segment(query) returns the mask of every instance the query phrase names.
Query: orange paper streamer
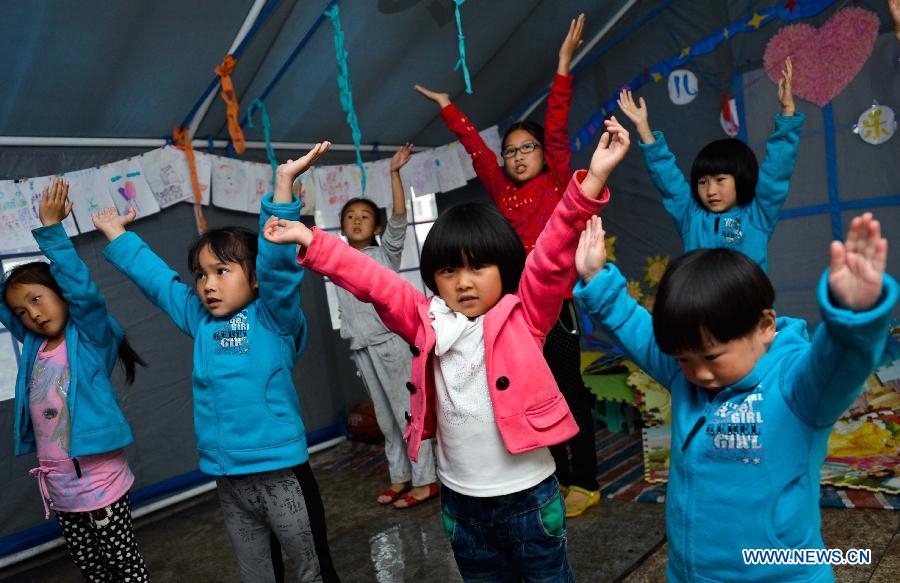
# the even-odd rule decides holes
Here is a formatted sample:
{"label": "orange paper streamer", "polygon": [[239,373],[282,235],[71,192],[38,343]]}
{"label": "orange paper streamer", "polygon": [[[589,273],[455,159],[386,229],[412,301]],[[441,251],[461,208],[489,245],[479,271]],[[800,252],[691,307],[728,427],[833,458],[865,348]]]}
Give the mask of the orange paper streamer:
{"label": "orange paper streamer", "polygon": [[239,106],[237,98],[231,78],[231,74],[236,66],[237,60],[229,53],[215,70],[216,74],[220,77],[221,90],[220,94],[223,100],[226,104],[227,123],[230,136],[235,152],[242,155],[246,151],[245,139],[239,121]]}

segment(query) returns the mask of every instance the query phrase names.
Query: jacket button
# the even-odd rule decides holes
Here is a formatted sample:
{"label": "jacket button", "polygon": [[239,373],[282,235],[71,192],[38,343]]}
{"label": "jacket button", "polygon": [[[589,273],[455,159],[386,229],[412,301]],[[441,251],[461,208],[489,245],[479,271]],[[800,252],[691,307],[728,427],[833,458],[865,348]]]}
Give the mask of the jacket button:
{"label": "jacket button", "polygon": [[510,383],[509,379],[505,376],[500,376],[496,382],[496,387],[500,390],[504,390],[508,388]]}
{"label": "jacket button", "polygon": [[410,423],[412,419],[412,417],[408,411],[406,411],[405,413],[404,411],[404,416],[408,424],[409,423]]}
{"label": "jacket button", "polygon": [[410,348],[410,352],[415,356],[419,356],[420,352],[420,350],[414,345],[410,345],[409,348]]}
{"label": "jacket button", "polygon": [[416,392],[416,388],[414,384],[410,382],[407,382],[406,385],[407,390],[412,394]]}

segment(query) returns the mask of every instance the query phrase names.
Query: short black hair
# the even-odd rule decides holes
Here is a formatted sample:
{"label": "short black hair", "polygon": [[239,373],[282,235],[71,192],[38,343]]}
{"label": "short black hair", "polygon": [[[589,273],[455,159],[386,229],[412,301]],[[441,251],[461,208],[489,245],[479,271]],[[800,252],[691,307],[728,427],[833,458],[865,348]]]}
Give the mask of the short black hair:
{"label": "short black hair", "polygon": [[383,208],[379,207],[370,199],[359,197],[349,199],[342,207],[339,215],[341,224],[343,224],[344,217],[350,206],[357,203],[363,203],[370,207],[375,219],[375,228],[384,227],[386,220],[386,212]]}
{"label": "short black hair", "polygon": [[188,252],[188,260],[189,268],[192,274],[196,274],[200,271],[199,254],[207,245],[211,252],[221,261],[225,263],[238,263],[242,266],[252,289],[256,278],[256,260],[258,252],[258,237],[257,233],[242,227],[231,226],[207,231],[194,242]]}
{"label": "short black hair", "polygon": [[706,344],[704,336],[723,343],[749,335],[758,324],[764,310],[773,308],[775,297],[773,286],[763,270],[752,260],[741,252],[725,248],[698,249],[683,256],[669,265],[660,282],[653,309],[653,331],[660,349],[667,354],[676,354],[686,351],[703,350]]}
{"label": "short black hair", "polygon": [[501,277],[503,294],[516,292],[524,268],[526,253],[520,238],[495,206],[482,203],[466,203],[454,206],[440,215],[433,225],[423,245],[420,263],[420,272],[424,283],[433,293],[438,294],[435,277],[437,271],[446,267],[460,267],[465,264],[498,265]]}
{"label": "short black hair", "polygon": [[512,124],[506,129],[501,142],[501,148],[505,148],[508,136],[514,131],[519,130],[523,130],[529,132],[543,147],[544,141],[544,127],[536,122],[527,120],[523,121],[519,121]]}
{"label": "short black hair", "polygon": [[693,162],[691,173],[691,191],[695,200],[702,205],[698,192],[698,180],[705,176],[714,176],[720,174],[732,175],[734,179],[738,206],[745,206],[751,203],[755,197],[756,188],[759,172],[759,164],[753,151],[743,142],[737,139],[730,138],[711,142],[702,148]]}

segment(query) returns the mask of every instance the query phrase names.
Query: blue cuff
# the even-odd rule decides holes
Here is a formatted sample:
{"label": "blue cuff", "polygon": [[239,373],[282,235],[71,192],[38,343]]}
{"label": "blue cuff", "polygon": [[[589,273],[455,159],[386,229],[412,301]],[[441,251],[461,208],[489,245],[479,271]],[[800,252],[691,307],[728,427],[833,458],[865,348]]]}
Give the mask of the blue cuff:
{"label": "blue cuff", "polygon": [[828,281],[829,270],[825,269],[817,288],[817,295],[824,323],[839,333],[834,335],[836,341],[846,344],[862,345],[881,341],[889,323],[892,310],[897,301],[900,290],[896,281],[892,276],[886,273],[883,276],[882,292],[877,303],[871,308],[865,311],[857,312],[837,306],[833,303]]}
{"label": "blue cuff", "polygon": [[292,194],[292,201],[284,203],[276,203],[273,201],[274,197],[274,193],[267,193],[261,200],[262,211],[269,215],[277,216],[279,218],[289,220],[299,220],[302,204],[298,196]]}
{"label": "blue cuff", "polygon": [[62,222],[60,222],[52,225],[37,227],[31,231],[33,236],[40,247],[49,246],[64,241],[69,242],[69,237],[64,228]]}
{"label": "blue cuff", "polygon": [[779,112],[775,116],[775,127],[792,126],[799,129],[805,121],[805,114],[796,110],[793,116],[786,116]]}

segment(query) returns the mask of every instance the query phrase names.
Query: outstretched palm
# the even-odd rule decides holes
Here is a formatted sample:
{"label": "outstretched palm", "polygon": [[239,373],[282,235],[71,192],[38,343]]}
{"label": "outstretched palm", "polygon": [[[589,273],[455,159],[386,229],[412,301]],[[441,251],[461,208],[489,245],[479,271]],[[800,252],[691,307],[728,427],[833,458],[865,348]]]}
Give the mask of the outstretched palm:
{"label": "outstretched palm", "polygon": [[316,144],[306,155],[296,160],[290,159],[278,166],[276,172],[279,177],[289,178],[291,182],[311,167],[331,146],[331,142],[325,141]]}
{"label": "outstretched palm", "polygon": [[845,244],[835,240],[831,245],[831,263],[829,275],[829,287],[832,294],[842,305],[854,311],[865,311],[874,306],[881,294],[888,247],[887,240],[881,237],[880,224],[869,212],[852,220]]}
{"label": "outstretched palm", "polygon": [[586,222],[584,231],[582,231],[575,257],[575,264],[578,275],[586,281],[590,281],[603,267],[606,261],[605,233],[602,227],[602,221],[598,216],[594,216]]}

